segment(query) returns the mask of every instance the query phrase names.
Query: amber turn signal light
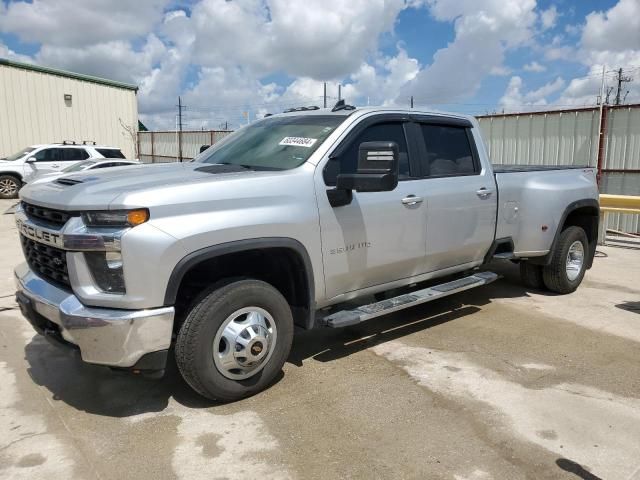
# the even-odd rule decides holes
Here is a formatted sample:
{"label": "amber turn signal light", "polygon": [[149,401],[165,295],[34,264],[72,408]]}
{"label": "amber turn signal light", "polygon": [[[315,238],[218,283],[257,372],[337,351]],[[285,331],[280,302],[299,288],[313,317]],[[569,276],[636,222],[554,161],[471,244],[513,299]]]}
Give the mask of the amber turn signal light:
{"label": "amber turn signal light", "polygon": [[137,210],[132,210],[127,213],[127,219],[128,223],[132,226],[136,226],[144,223],[148,221],[149,217],[149,211],[146,209],[135,209]]}

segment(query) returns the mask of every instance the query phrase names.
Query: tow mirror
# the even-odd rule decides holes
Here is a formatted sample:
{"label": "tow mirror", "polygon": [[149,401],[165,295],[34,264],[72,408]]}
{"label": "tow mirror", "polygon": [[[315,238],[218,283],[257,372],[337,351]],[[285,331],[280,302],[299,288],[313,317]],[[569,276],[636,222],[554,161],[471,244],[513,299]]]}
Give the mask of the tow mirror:
{"label": "tow mirror", "polygon": [[398,183],[399,171],[399,149],[396,142],[362,142],[359,147],[357,172],[348,174],[338,174],[336,186],[338,190],[354,190],[358,192],[368,192],[391,191],[395,189]]}

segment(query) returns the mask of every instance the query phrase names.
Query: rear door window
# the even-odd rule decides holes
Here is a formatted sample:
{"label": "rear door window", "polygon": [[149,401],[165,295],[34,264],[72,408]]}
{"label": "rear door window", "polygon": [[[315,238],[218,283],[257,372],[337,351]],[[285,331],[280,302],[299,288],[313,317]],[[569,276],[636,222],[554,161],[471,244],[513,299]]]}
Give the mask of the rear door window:
{"label": "rear door window", "polygon": [[126,158],[120,149],[100,148],[96,148],[96,151],[106,158],[122,158],[122,159]]}
{"label": "rear door window", "polygon": [[60,152],[58,153],[60,161],[80,161],[89,158],[89,155],[84,148],[57,148]]}
{"label": "rear door window", "polygon": [[472,150],[467,129],[463,127],[422,124],[421,129],[426,147],[427,157],[422,160],[424,169],[430,177],[467,175],[472,175],[480,172]]}

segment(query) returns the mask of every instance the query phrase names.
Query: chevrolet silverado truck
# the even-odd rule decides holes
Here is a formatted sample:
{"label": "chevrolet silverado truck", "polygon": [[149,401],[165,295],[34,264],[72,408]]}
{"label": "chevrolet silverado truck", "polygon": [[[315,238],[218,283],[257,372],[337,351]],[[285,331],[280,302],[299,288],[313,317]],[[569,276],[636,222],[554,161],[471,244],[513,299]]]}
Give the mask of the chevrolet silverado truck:
{"label": "chevrolet silverado truck", "polygon": [[339,104],[332,111],[306,108],[267,117],[240,129],[186,163],[146,165],[67,175],[52,182],[23,187],[16,220],[26,262],[16,268],[17,301],[24,315],[37,331],[56,343],[78,351],[83,361],[141,373],[162,372],[171,351],[186,382],[204,397],[228,402],[256,393],[273,383],[289,354],[295,329],[334,328],[349,326],[491,282],[498,276],[482,266],[496,258],[518,262],[526,287],[568,294],[579,286],[595,255],[599,215],[598,193],[594,169],[585,167],[492,167],[475,118],[461,115],[387,108],[356,108]]}

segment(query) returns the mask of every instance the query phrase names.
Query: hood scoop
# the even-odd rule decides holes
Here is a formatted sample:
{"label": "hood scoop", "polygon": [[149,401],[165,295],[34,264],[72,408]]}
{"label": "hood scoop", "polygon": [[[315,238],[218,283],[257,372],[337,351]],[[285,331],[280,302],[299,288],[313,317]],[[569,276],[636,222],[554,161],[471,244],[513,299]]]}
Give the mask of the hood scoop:
{"label": "hood scoop", "polygon": [[55,181],[55,183],[66,186],[70,186],[75,185],[81,183],[83,183],[83,181],[79,179],[69,178],[60,178]]}
{"label": "hood scoop", "polygon": [[246,171],[248,167],[244,167],[240,165],[224,164],[211,164],[205,166],[196,168],[195,171],[208,173],[212,174],[227,173],[233,173],[237,172]]}

